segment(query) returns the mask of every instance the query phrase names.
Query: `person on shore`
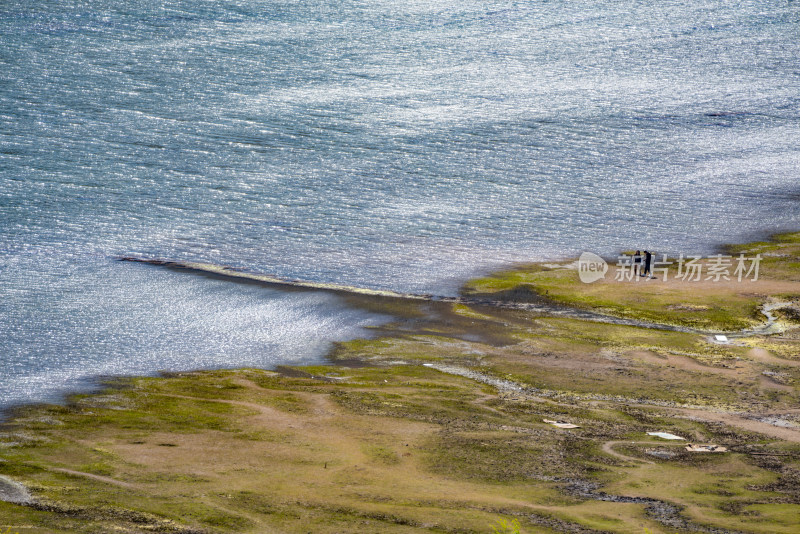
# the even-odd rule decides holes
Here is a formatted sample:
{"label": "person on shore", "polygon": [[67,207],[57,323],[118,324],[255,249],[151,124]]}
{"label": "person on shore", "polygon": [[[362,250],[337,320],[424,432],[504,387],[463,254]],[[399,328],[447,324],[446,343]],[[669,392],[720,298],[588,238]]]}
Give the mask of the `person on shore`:
{"label": "person on shore", "polygon": [[651,265],[652,259],[652,255],[649,251],[645,250],[644,253],[645,256],[644,261],[644,271],[642,275],[641,276],[649,277],[650,275]]}
{"label": "person on shore", "polygon": [[634,276],[638,276],[641,272],[641,268],[642,258],[640,250],[636,250],[633,259],[633,268]]}

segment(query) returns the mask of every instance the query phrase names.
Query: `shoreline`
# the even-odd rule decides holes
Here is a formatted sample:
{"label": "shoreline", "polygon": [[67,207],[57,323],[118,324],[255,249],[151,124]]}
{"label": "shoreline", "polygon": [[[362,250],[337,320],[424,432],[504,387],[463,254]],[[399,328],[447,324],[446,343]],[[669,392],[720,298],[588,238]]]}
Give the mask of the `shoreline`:
{"label": "shoreline", "polygon": [[[139,263],[152,266],[162,267],[180,272],[192,272],[198,275],[230,282],[259,285],[276,288],[283,291],[322,291],[339,295],[383,299],[404,299],[450,303],[481,304],[498,305],[500,301],[493,302],[487,299],[473,301],[457,296],[442,296],[431,294],[409,293],[336,284],[320,283],[279,277],[248,271],[242,268],[195,262],[187,262],[124,255],[110,257],[112,261]],[[175,373],[221,370],[235,370],[241,367],[213,367],[209,368],[170,371],[156,370],[152,374],[138,375],[94,375],[81,380],[87,382],[87,388],[78,387],[70,388],[54,395],[54,400],[24,401],[6,406],[0,406],[0,425],[14,418],[14,412],[30,407],[68,404],[70,396],[97,393],[111,383],[136,377],[158,377]],[[782,236],[793,234],[797,231],[785,228],[753,232],[755,239],[738,243],[717,244],[709,249],[716,253],[729,254],[734,249],[754,243],[774,241]],[[519,270],[531,265],[566,264],[574,262],[578,258],[561,258],[532,262],[513,262],[502,268],[482,272],[486,277],[498,272]],[[537,295],[535,301],[540,304],[546,302],[553,310],[582,312],[581,308],[572,307],[548,300],[542,295]],[[319,357],[318,363],[330,362],[330,358],[339,343],[361,339],[360,337],[348,340],[331,342],[330,348]],[[641,322],[640,326],[647,328],[660,327],[670,330],[675,325]],[[374,307],[364,302],[355,302],[354,307],[369,310]],[[617,316],[598,314],[599,321],[621,319]],[[262,369],[269,370],[292,364],[288,363],[278,363]],[[366,329],[379,332],[383,325],[377,325]],[[389,322],[400,318],[383,311],[389,316]],[[460,288],[464,287],[473,279],[464,280]],[[300,365],[312,365],[317,362],[308,362]],[[535,311],[546,311],[543,306]],[[584,320],[592,320],[588,315]]]}
{"label": "shoreline", "polygon": [[[359,294],[343,295],[347,305],[391,314],[392,320],[373,329],[374,337],[337,342],[319,364],[162,373],[158,376],[109,378],[100,392],[70,394],[65,405],[24,405],[0,425],[0,478],[22,484],[31,497],[25,505],[0,502],[0,511],[11,525],[33,525],[29,532],[91,532],[99,530],[194,532],[342,532],[356,527],[382,532],[439,531],[489,532],[488,526],[515,518],[526,532],[630,532],[630,524],[655,533],[672,534],[675,530],[790,534],[799,526],[795,510],[800,501],[800,409],[800,265],[784,258],[800,257],[800,233],[782,235],[784,241],[736,246],[782,248],[765,266],[765,289],[793,288],[792,307],[776,311],[789,329],[779,336],[752,335],[720,345],[695,332],[651,328],[542,313],[519,306],[491,306],[480,302],[508,301],[525,304],[541,293],[563,305],[616,307],[616,314],[646,318],[656,306],[661,317],[684,323],[734,324],[751,322],[750,305],[762,300],[737,286],[709,284],[675,292],[668,284],[621,286],[608,280],[597,285],[581,284],[574,269],[536,264],[469,281],[464,287],[465,302],[390,298]],[[688,451],[686,443],[724,447],[712,455]],[[683,437],[676,443],[654,439],[651,431]]]}

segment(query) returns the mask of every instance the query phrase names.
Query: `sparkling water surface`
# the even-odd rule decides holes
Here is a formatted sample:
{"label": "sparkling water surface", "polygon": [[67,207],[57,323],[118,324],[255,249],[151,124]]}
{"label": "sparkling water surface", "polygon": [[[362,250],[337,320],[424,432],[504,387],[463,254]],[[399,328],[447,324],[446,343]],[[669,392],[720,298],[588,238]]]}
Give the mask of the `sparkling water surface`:
{"label": "sparkling water surface", "polygon": [[358,336],[385,318],[348,308],[334,295],[287,293],[113,261],[114,256],[130,254],[221,263],[284,276],[378,288],[453,294],[465,278],[516,261],[567,257],[588,249],[603,254],[639,247],[665,252],[711,252],[716,245],[800,226],[800,3],[793,1],[542,2],[526,1],[111,1],[4,1],[0,8],[0,373],[1,405],[53,399],[99,375],[152,373],[162,369],[256,366],[315,361],[336,341]]}

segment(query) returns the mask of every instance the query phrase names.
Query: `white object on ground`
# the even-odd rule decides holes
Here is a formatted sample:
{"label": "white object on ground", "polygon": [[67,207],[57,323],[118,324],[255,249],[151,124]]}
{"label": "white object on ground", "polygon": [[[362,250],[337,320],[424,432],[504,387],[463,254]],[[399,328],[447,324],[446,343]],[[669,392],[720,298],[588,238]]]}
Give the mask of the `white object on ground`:
{"label": "white object on ground", "polygon": [[705,445],[698,445],[689,443],[684,449],[690,452],[727,452],[727,448],[723,446],[715,445],[711,444]]}
{"label": "white object on ground", "polygon": [[646,434],[653,436],[659,437],[663,439],[672,440],[684,440],[685,438],[672,434],[665,432],[649,432]]}
{"label": "white object on ground", "polygon": [[727,342],[729,341],[727,336],[723,335],[715,335],[715,340],[721,342]]}
{"label": "white object on ground", "polygon": [[544,422],[560,428],[570,429],[575,428],[579,428],[579,426],[574,424],[563,421],[558,421],[546,419],[543,419]]}

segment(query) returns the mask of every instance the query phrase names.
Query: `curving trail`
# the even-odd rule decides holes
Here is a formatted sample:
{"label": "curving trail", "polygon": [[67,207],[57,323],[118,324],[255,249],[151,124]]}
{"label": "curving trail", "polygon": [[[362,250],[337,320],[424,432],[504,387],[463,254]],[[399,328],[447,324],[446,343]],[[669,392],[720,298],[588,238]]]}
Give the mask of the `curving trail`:
{"label": "curving trail", "polygon": [[84,478],[86,478],[113,485],[125,488],[132,489],[139,487],[134,484],[118,480],[110,477],[64,468],[51,468],[50,470]]}
{"label": "curving trail", "polygon": [[771,354],[766,350],[758,348],[755,348],[748,351],[747,356],[755,360],[757,360],[763,363],[771,365],[793,367],[800,367],[800,361],[796,360],[788,360],[783,358],[779,358]]}
{"label": "curving trail", "polygon": [[763,414],[753,414],[749,417],[742,414],[727,412],[719,412],[690,408],[682,408],[675,410],[691,419],[704,421],[721,423],[748,431],[758,433],[779,439],[795,443],[800,443],[800,430],[778,426],[751,418],[760,416]]}
{"label": "curving trail", "polygon": [[648,444],[654,444],[657,442],[633,442],[626,440],[613,440],[604,442],[601,447],[601,450],[611,456],[627,461],[637,462],[655,465],[655,462],[649,460],[628,456],[618,452],[612,448],[616,445],[625,443]]}
{"label": "curving trail", "polygon": [[[635,406],[651,407],[656,406],[666,412],[679,414],[693,420],[722,423],[731,426],[791,442],[800,443],[800,430],[777,426],[755,419],[768,414],[761,414],[757,413],[749,414],[715,411],[707,409],[676,406],[668,406],[656,403],[647,403],[639,400],[627,398],[613,398],[609,397],[596,400],[613,404],[621,404]],[[424,365],[444,373],[465,377],[494,387],[502,392],[511,394],[535,401],[544,401],[547,396],[547,391],[534,389],[507,379],[499,378],[467,368],[453,365],[433,364],[428,363]]]}
{"label": "curving trail", "polygon": [[729,378],[737,378],[743,375],[743,369],[734,369],[705,365],[698,361],[690,357],[671,354],[657,354],[648,350],[636,350],[628,353],[633,357],[642,361],[659,365],[664,365],[694,372],[715,374]]}

